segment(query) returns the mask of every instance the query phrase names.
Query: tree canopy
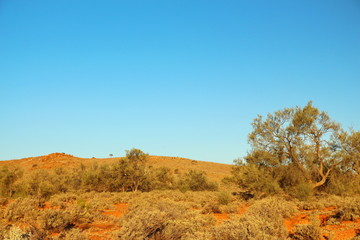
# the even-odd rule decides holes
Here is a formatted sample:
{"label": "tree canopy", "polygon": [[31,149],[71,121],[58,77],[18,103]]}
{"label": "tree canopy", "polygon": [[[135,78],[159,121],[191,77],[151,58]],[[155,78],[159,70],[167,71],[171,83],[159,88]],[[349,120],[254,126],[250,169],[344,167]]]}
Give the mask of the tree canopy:
{"label": "tree canopy", "polygon": [[312,102],[308,102],[307,106],[301,107],[285,108],[274,113],[269,113],[265,119],[260,115],[252,122],[253,130],[249,135],[249,142],[253,148],[245,159],[248,163],[252,163],[264,166],[270,166],[274,167],[284,165],[294,165],[299,170],[306,181],[314,188],[321,186],[325,183],[333,169],[337,166],[342,163],[342,158],[338,156],[340,152],[338,143],[341,130],[340,124],[332,120],[326,112],[320,110],[312,105]]}

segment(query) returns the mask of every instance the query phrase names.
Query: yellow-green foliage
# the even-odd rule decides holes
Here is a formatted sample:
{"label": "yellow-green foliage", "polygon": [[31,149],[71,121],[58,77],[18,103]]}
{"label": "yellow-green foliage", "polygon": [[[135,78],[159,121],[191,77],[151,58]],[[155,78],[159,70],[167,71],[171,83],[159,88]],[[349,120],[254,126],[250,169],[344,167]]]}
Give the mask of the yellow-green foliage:
{"label": "yellow-green foliage", "polygon": [[274,218],[270,220],[265,218],[258,217],[253,215],[246,215],[246,216],[234,218],[230,220],[224,221],[221,225],[214,227],[211,240],[215,240],[219,239],[226,240],[241,240],[245,239],[250,240],[272,240],[285,239],[287,235],[287,232],[283,226],[283,218]]}
{"label": "yellow-green foliage", "polygon": [[15,183],[18,179],[22,177],[23,173],[20,169],[17,168],[13,169],[9,169],[9,168],[5,166],[0,168],[0,196],[3,196],[7,197],[7,196],[11,197],[14,193],[15,187]]}
{"label": "yellow-green foliage", "polygon": [[1,235],[0,239],[5,240],[13,240],[28,239],[30,236],[31,235],[23,231],[18,227],[14,226],[12,226],[7,230],[3,231],[2,236]]}
{"label": "yellow-green foliage", "polygon": [[62,231],[66,229],[70,229],[73,225],[72,221],[74,217],[71,214],[63,212],[64,211],[58,210],[48,209],[43,211],[41,216],[40,219],[40,224],[41,228],[45,230],[58,232]]}
{"label": "yellow-green foliage", "polygon": [[283,223],[284,219],[292,215],[296,212],[296,206],[294,203],[286,201],[280,198],[271,197],[273,198],[266,198],[255,202],[247,211],[243,216],[234,218],[224,222],[220,225],[215,227],[212,231],[212,240],[218,239],[231,240],[241,240],[245,239],[252,240],[272,240],[285,239],[288,234]]}
{"label": "yellow-green foliage", "polygon": [[210,182],[207,177],[205,172],[193,170],[188,171],[185,175],[181,177],[178,183],[178,188],[182,191],[189,191],[187,190],[196,191],[215,191],[218,189],[218,185],[214,182]]}
{"label": "yellow-green foliage", "polygon": [[227,205],[232,201],[234,200],[232,195],[228,192],[225,192],[223,191],[218,193],[218,203],[222,205]]}
{"label": "yellow-green foliage", "polygon": [[278,193],[282,191],[276,179],[274,178],[272,169],[267,167],[260,167],[254,164],[250,164],[246,166],[240,166],[234,167],[233,172],[233,180],[239,187],[244,189],[248,189],[259,195],[264,195],[262,194],[271,195]]}
{"label": "yellow-green foliage", "polygon": [[39,220],[40,227],[45,230],[52,231],[60,232],[64,230],[68,230],[72,228],[75,224],[79,224],[92,222],[92,220],[95,214],[90,212],[86,209],[81,206],[75,205],[70,205],[65,208],[60,210],[48,209],[42,211]]}
{"label": "yellow-green foliage", "polygon": [[129,212],[125,214],[122,220],[120,236],[125,240],[148,239],[166,239],[170,240],[181,239],[187,235],[191,235],[207,226],[214,224],[215,219],[209,216],[202,215],[195,211],[188,208],[184,204],[168,199],[162,199],[150,198],[148,199],[137,199],[131,202],[129,206]]}
{"label": "yellow-green foliage", "polygon": [[287,201],[279,197],[270,197],[255,202],[247,211],[246,214],[248,215],[252,215],[271,220],[271,219],[276,218],[274,219],[281,218],[287,218],[293,215],[297,212],[296,204],[295,203],[291,201]]}
{"label": "yellow-green foliage", "polygon": [[38,201],[35,200],[30,198],[25,198],[21,199],[17,199],[12,202],[8,205],[4,211],[4,215],[3,217],[9,221],[13,221],[30,222],[34,222],[39,214],[38,209]]}

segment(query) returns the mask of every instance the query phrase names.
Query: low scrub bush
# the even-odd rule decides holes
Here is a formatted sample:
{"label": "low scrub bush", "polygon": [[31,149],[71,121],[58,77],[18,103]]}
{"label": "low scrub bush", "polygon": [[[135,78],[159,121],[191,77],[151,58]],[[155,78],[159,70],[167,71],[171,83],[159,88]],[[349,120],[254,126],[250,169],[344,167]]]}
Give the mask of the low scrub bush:
{"label": "low scrub bush", "polygon": [[53,195],[49,200],[52,206],[60,206],[65,204],[66,205],[74,203],[77,199],[79,195],[74,193],[61,193],[59,194]]}
{"label": "low scrub bush", "polygon": [[130,203],[129,208],[129,212],[123,216],[121,223],[121,229],[120,233],[121,239],[127,240],[146,239],[169,240],[182,239],[183,236],[193,234],[206,226],[214,224],[215,220],[212,216],[203,216],[194,211],[189,210],[186,206],[178,202],[167,199],[160,200],[156,199],[149,199],[140,201],[138,199]]}
{"label": "low scrub bush", "polygon": [[294,233],[292,237],[292,239],[297,240],[319,240],[321,237],[321,228],[318,226],[317,226],[310,224],[298,224],[300,225],[296,225]]}
{"label": "low scrub bush", "polygon": [[295,203],[290,201],[287,201],[281,198],[274,197],[270,197],[255,202],[252,206],[250,206],[246,213],[246,214],[251,215],[253,215],[270,220],[273,219],[283,218],[287,218],[293,215],[297,212],[297,208]]}
{"label": "low scrub bush", "polygon": [[345,200],[339,208],[338,212],[337,210],[336,217],[341,221],[348,220],[352,221],[358,218],[360,218],[360,198],[358,197],[354,197],[352,198],[347,198],[343,199]]}
{"label": "low scrub bush", "polygon": [[21,240],[30,239],[30,234],[26,232],[25,232],[18,227],[17,226],[13,226],[8,229],[4,231],[2,237],[0,237],[1,240]]}
{"label": "low scrub bush", "polygon": [[8,205],[4,211],[4,218],[9,221],[15,221],[13,222],[21,221],[31,223],[35,221],[38,215],[38,207],[39,203],[37,200],[29,198],[21,198],[15,200]]}
{"label": "low scrub bush", "polygon": [[221,205],[220,208],[220,212],[230,214],[237,213],[238,211],[238,206],[242,203],[238,202],[233,202],[227,205]]}
{"label": "low scrub bush", "polygon": [[73,228],[68,231],[63,232],[58,236],[52,239],[55,240],[87,240],[89,239],[87,235],[88,234],[83,233],[80,229],[76,228]]}
{"label": "low scrub bush", "polygon": [[295,226],[294,234],[292,234],[291,239],[298,240],[320,240],[322,236],[322,231],[320,227],[320,222],[318,218],[314,215],[311,219],[311,224],[299,224]]}
{"label": "low scrub bush", "polygon": [[215,213],[222,213],[220,204],[216,201],[210,201],[212,202],[207,202],[205,206],[203,208],[201,212],[204,214]]}
{"label": "low scrub bush", "polygon": [[50,209],[46,209],[48,210],[44,210],[40,218],[40,225],[42,229],[49,231],[56,232],[60,232],[64,230],[69,229],[73,227],[73,216],[71,216],[71,214],[66,213],[62,211]]}
{"label": "low scrub bush", "polygon": [[47,231],[57,232],[61,232],[65,230],[69,230],[76,225],[79,225],[85,223],[89,223],[93,221],[95,214],[91,214],[88,210],[78,206],[74,205],[70,205],[64,209],[59,210],[49,209],[43,210],[41,215],[39,217],[39,224],[41,228]]}
{"label": "low scrub bush", "polygon": [[233,219],[225,221],[220,225],[216,226],[212,231],[212,235],[211,239],[214,240],[220,239],[225,240],[245,240],[243,239],[252,240],[273,240],[286,239],[287,232],[283,225],[283,218],[273,218],[270,222],[269,219],[259,217],[252,215],[245,215],[242,217]]}
{"label": "low scrub bush", "polygon": [[241,240],[245,239],[250,240],[271,240],[286,239],[288,233],[283,224],[285,218],[289,217],[296,212],[296,206],[293,202],[289,202],[279,198],[271,197],[255,202],[247,211],[243,216],[230,219],[210,230],[211,236],[211,240],[221,239],[226,240]]}
{"label": "low scrub bush", "polygon": [[232,200],[233,202],[233,196],[228,192],[219,192],[217,198],[218,196],[218,203],[222,205],[228,205]]}

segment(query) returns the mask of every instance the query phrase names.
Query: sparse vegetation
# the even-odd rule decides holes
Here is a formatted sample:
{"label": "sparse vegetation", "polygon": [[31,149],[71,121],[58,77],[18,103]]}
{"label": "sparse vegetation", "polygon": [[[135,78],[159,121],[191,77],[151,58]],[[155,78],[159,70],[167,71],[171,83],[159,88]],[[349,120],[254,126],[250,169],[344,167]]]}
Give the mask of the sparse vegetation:
{"label": "sparse vegetation", "polygon": [[[331,235],[325,227],[329,225],[342,225],[344,221],[352,221],[355,227],[360,217],[359,143],[359,133],[353,130],[346,132],[325,113],[312,106],[310,101],[304,108],[297,107],[278,111],[264,119],[260,116],[253,121],[253,132],[248,136],[253,148],[245,158],[236,160],[232,173],[221,181],[215,181],[207,175],[207,169],[200,169],[201,161],[188,160],[186,168],[176,164],[171,168],[162,166],[158,167],[150,166],[149,155],[136,148],[126,151],[126,156],[113,162],[94,161],[90,164],[79,163],[77,167],[45,169],[31,161],[27,172],[15,167],[7,166],[0,168],[0,240],[11,239],[85,240],[96,234],[102,239],[121,239],[135,240],[142,239],[165,240],[215,240],[219,239],[230,240],[246,239],[251,240],[293,239],[298,240],[318,240],[325,234]],[[66,157],[75,158],[65,154],[56,154],[46,158]],[[302,223],[292,224],[291,220],[300,216]],[[91,228],[98,228],[98,233],[91,232]],[[351,237],[356,240],[356,231]],[[170,158],[175,161],[179,158]]]}

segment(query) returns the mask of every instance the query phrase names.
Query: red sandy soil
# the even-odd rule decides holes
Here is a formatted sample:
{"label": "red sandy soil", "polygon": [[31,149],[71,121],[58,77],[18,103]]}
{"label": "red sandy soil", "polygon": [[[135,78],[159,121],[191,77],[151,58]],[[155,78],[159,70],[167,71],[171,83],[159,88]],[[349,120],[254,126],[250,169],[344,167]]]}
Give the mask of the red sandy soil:
{"label": "red sandy soil", "polygon": [[290,233],[292,233],[295,226],[295,225],[300,224],[308,224],[310,223],[308,217],[309,216],[305,213],[301,213],[301,214],[295,217],[288,219],[285,220],[285,225],[287,229]]}
{"label": "red sandy soil", "polygon": [[[355,221],[344,221],[337,225],[326,225],[326,222],[333,213],[336,208],[334,207],[328,207],[320,211],[327,213],[325,214],[320,214],[316,217],[318,217],[321,223],[321,227],[324,231],[323,238],[321,239],[325,240],[328,239],[330,235],[334,235],[332,239],[337,240],[348,240],[354,237],[360,233],[360,218]],[[298,215],[289,219],[285,220],[284,223],[290,233],[293,233],[294,229],[297,224],[310,224],[309,217],[313,210],[308,211],[304,210]]]}
{"label": "red sandy soil", "polygon": [[[117,224],[105,222],[96,222],[94,223],[81,225],[79,228],[84,229],[89,229],[88,233],[91,240],[108,240],[112,239],[112,232],[116,230],[119,230],[119,226]],[[108,215],[113,216],[117,218],[119,218],[125,214],[128,210],[128,204],[126,203],[118,203],[120,204],[115,204],[115,209],[113,210],[105,210],[101,213],[104,215]]]}
{"label": "red sandy soil", "polygon": [[112,236],[112,232],[119,229],[119,228],[116,224],[102,223],[93,223],[88,226],[89,227],[81,226],[80,227],[80,228],[85,229],[89,229],[88,235],[90,240],[109,240],[113,239]]}
{"label": "red sandy soil", "polygon": [[222,221],[230,219],[230,218],[229,214],[225,213],[215,213],[213,214],[217,221],[216,225],[217,224],[218,225],[222,223]]}
{"label": "red sandy soil", "polygon": [[360,234],[360,219],[358,219],[354,221],[344,221],[339,224],[341,225],[328,225],[322,228],[328,230],[334,234],[334,240],[345,240],[350,239],[358,234]]}
{"label": "red sandy soil", "polygon": [[[230,214],[226,213],[214,213],[214,217],[217,219],[217,223],[216,224],[218,225],[222,223],[222,221],[230,219]],[[242,205],[244,206],[240,206],[237,211],[236,215],[243,215],[246,211],[248,209],[249,205]]]}
{"label": "red sandy soil", "polygon": [[247,210],[249,207],[249,205],[242,205],[244,206],[240,206],[238,209],[238,213],[239,215],[243,215]]}
{"label": "red sandy soil", "polygon": [[121,203],[113,205],[115,206],[115,210],[106,210],[101,214],[107,215],[111,215],[115,217],[119,218],[123,215],[128,211],[128,204],[126,203]]}

